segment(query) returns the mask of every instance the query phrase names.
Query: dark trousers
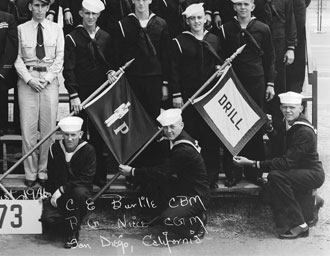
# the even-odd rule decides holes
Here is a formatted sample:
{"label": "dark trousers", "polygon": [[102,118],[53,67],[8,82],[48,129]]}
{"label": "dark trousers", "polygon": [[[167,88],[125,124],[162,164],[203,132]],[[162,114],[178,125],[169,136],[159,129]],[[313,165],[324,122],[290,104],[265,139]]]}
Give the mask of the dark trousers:
{"label": "dark trousers", "polygon": [[77,187],[72,190],[70,194],[64,195],[58,199],[58,207],[64,218],[65,228],[66,232],[79,231],[83,219],[87,212],[87,208],[86,201],[91,197],[90,190],[84,187]]}
{"label": "dark trousers", "polygon": [[297,31],[297,37],[298,43],[295,49],[295,59],[293,63],[287,67],[287,83],[288,91],[293,91],[299,93],[301,93],[305,78],[305,68],[306,70],[305,61],[306,57],[305,53],[306,43],[306,30],[305,26],[306,20],[306,7],[305,0],[293,0],[293,7],[296,25]]}
{"label": "dark trousers", "polygon": [[207,170],[209,181],[212,184],[217,182],[221,167],[220,162],[220,148],[222,144],[220,140],[196,110],[193,106],[188,106],[183,112],[184,129],[192,138],[196,139],[201,147],[201,153],[203,157]]}
{"label": "dark trousers", "polygon": [[0,133],[2,129],[4,132],[8,127],[8,89],[6,88],[1,88],[1,83],[0,86]]}
{"label": "dark trousers", "polygon": [[73,232],[80,230],[81,223],[87,212],[87,206],[86,202],[91,196],[90,190],[85,187],[76,187],[69,192],[61,196],[57,201],[58,207],[56,208],[52,206],[49,199],[43,202],[43,210],[41,220],[45,226],[45,227],[49,227],[49,225],[58,225],[64,222],[64,229],[65,233],[70,234]]}
{"label": "dark trousers", "polygon": [[[107,173],[105,157],[104,158],[105,145],[103,140],[97,129],[94,125],[92,121],[89,119],[85,110],[83,110],[79,115],[80,117],[84,119],[84,121],[82,129],[84,132],[83,138],[89,142],[95,148],[97,165],[96,169],[96,173],[94,177],[94,181],[97,183],[101,181],[102,182],[106,181]],[[79,90],[79,96],[81,100],[82,101],[83,101],[96,90],[96,88],[82,87]],[[87,135],[88,133],[89,137],[87,139]]]}
{"label": "dark trousers", "polygon": [[292,169],[290,170],[282,171],[274,170],[270,171],[268,178],[267,193],[269,194],[270,200],[274,213],[276,225],[279,232],[284,232],[294,227],[309,221],[304,219],[303,214],[295,195],[304,194],[308,190],[320,187],[324,181],[324,173],[308,169]]}

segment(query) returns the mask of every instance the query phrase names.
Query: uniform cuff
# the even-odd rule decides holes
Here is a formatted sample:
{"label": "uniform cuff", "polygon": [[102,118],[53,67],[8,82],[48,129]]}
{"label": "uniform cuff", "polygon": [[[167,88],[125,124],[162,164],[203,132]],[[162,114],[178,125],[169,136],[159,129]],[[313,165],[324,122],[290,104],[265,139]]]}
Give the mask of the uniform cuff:
{"label": "uniform cuff", "polygon": [[173,96],[173,98],[183,97],[181,95],[181,93],[175,93],[171,96]]}

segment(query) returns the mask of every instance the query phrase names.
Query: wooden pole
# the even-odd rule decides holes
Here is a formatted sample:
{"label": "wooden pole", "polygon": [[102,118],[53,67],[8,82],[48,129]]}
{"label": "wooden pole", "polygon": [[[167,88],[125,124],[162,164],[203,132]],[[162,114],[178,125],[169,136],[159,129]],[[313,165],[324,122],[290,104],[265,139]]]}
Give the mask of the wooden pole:
{"label": "wooden pole", "polygon": [[[8,170],[0,177],[0,182],[8,175],[14,170],[28,157],[41,145],[59,129],[59,126],[56,126],[53,131],[50,132],[41,140],[28,152],[20,159]],[[109,83],[108,79],[106,82],[105,82],[87,98],[80,105],[84,106],[89,102],[97,95],[107,87]],[[122,67],[117,71],[116,70],[115,76],[117,76],[124,72],[124,70],[135,60],[133,59],[129,61]],[[9,192],[4,190],[4,191],[8,196],[12,196],[11,195],[7,193]],[[75,112],[71,112],[69,116],[73,116]],[[2,189],[4,187],[0,186],[1,190]]]}
{"label": "wooden pole", "polygon": [[[242,52],[246,45],[241,46],[243,47],[238,48],[234,54],[227,59],[225,61],[213,75],[195,92],[192,97],[187,100],[187,101],[181,108],[182,111],[186,108],[191,104],[192,104],[194,99],[199,96],[200,93],[217,77],[221,74],[221,73],[226,67],[228,65],[236,58],[236,56]],[[163,128],[161,128],[150,138],[130,160],[126,163],[124,164],[128,165],[134,161],[145,149],[163,130]],[[121,172],[117,172],[112,178],[92,199],[93,202],[105,192],[110,186],[121,174]]]}

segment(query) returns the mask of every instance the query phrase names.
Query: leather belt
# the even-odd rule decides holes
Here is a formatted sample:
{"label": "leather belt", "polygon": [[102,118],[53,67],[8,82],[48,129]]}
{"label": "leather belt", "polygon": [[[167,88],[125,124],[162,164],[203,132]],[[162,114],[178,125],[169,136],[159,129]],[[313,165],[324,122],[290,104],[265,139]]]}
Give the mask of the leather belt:
{"label": "leather belt", "polygon": [[27,69],[31,71],[31,70],[39,72],[47,72],[47,67],[41,66],[32,66],[26,65]]}

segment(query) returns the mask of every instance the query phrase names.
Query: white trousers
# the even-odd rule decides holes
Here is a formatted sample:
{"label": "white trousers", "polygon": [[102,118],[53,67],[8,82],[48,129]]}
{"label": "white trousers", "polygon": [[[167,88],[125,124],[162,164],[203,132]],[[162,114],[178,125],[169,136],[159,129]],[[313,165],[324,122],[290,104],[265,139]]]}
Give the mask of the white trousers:
{"label": "white trousers", "polygon": [[[24,156],[29,151],[37,144],[38,138],[42,139],[50,132],[54,130],[56,126],[56,122],[59,98],[59,83],[57,77],[52,83],[47,85],[40,93],[36,92],[20,78],[18,81],[18,96],[20,112],[20,117],[22,136],[22,152]],[[28,180],[47,179],[47,170],[48,152],[51,144],[54,140],[53,135],[45,142],[24,161],[25,178]],[[45,72],[31,71],[31,76],[41,78],[46,74]]]}

